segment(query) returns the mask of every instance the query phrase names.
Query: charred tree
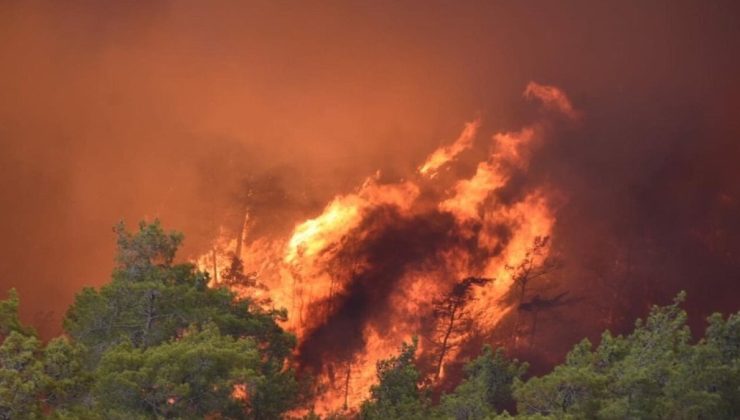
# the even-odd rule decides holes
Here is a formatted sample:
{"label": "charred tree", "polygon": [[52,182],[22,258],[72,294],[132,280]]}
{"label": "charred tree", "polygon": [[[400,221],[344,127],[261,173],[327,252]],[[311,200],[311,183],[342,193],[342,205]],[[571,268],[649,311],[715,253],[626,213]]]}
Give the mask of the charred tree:
{"label": "charred tree", "polygon": [[212,259],[213,279],[215,284],[219,284],[218,270],[218,266],[217,249],[214,247],[212,250]]}
{"label": "charred tree", "polygon": [[[548,236],[538,237],[534,239],[532,244],[527,250],[524,257],[520,263],[516,265],[507,265],[506,268],[511,274],[512,282],[512,286],[509,292],[503,298],[509,305],[514,305],[521,310],[528,306],[527,301],[528,294],[535,286],[542,287],[538,283],[545,279],[547,275],[563,266],[561,261],[548,255],[550,240]],[[519,316],[515,317],[512,339],[517,343],[520,333],[520,327],[521,321]],[[536,313],[533,322],[533,332],[536,327]]]}
{"label": "charred tree", "polygon": [[511,274],[513,281],[511,290],[505,297],[508,302],[520,305],[524,302],[531,287],[533,282],[537,281],[558,268],[562,265],[560,261],[555,258],[546,256],[549,245],[549,237],[545,236],[535,238],[531,246],[527,250],[524,257],[520,263],[516,265],[507,265],[506,268]]}
{"label": "charred tree", "polygon": [[473,321],[466,309],[466,305],[473,299],[472,292],[473,287],[482,286],[492,281],[493,279],[477,277],[467,277],[453,287],[450,293],[444,297],[433,301],[433,314],[436,320],[435,339],[438,350],[434,371],[434,381],[438,380],[441,373],[442,365],[447,354],[453,346],[452,340],[454,336],[469,330]]}
{"label": "charred tree", "polygon": [[242,257],[242,250],[246,235],[247,228],[250,216],[248,206],[244,211],[244,216],[238,233],[235,252],[235,257],[241,259]]}
{"label": "charred tree", "polygon": [[520,311],[535,312],[546,309],[550,309],[568,303],[563,299],[569,292],[563,292],[551,298],[541,298],[540,295],[536,295],[532,300],[520,304],[518,308]]}
{"label": "charred tree", "polygon": [[260,299],[258,296],[260,291],[266,291],[267,287],[259,281],[255,272],[245,272],[242,260],[235,254],[230,254],[230,264],[221,273],[221,284],[235,290],[243,292],[252,298],[254,302],[263,305],[269,304],[269,298],[264,298]]}
{"label": "charred tree", "polygon": [[347,366],[347,370],[346,374],[344,388],[345,386],[344,393],[344,401],[343,408],[345,411],[348,410],[349,385],[350,384],[351,374],[351,362],[349,362]]}
{"label": "charred tree", "polygon": [[542,311],[549,310],[572,303],[573,300],[564,299],[568,294],[567,290],[551,298],[541,298],[539,294],[534,296],[531,300],[522,303],[518,306],[518,310],[532,313],[532,325],[530,331],[530,337],[529,344],[530,348],[533,346],[537,329],[538,314]]}

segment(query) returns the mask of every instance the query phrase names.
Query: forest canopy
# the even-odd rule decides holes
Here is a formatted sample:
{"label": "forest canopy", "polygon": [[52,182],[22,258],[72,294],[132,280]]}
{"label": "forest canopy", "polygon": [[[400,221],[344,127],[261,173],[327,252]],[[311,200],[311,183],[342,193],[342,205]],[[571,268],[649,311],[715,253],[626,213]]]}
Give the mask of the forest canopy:
{"label": "forest canopy", "polygon": [[[64,320],[64,334],[44,344],[33,329],[21,323],[18,316],[19,298],[13,289],[0,305],[0,419],[54,418],[63,419],[138,419],[177,418],[270,419],[292,417],[318,418],[312,411],[309,378],[299,379],[292,362],[297,340],[279,324],[288,314],[231,292],[228,288],[209,286],[209,276],[188,263],[174,263],[183,234],[165,231],[159,222],[141,223],[137,232],[129,232],[122,223],[115,228],[118,249],[111,281],[99,289],[86,288],[78,293]],[[543,376],[527,376],[528,363],[510,358],[504,348],[483,347],[479,356],[467,363],[462,380],[451,393],[436,394],[416,364],[417,341],[401,344],[399,354],[377,363],[377,381],[360,409],[331,413],[325,418],[402,419],[445,419],[564,418],[729,419],[740,418],[740,314],[710,316],[703,338],[692,337],[682,305],[686,294],[679,293],[671,305],[654,306],[646,318],[637,321],[631,334],[615,336],[606,330],[597,345],[585,340],[575,345],[562,364]]]}

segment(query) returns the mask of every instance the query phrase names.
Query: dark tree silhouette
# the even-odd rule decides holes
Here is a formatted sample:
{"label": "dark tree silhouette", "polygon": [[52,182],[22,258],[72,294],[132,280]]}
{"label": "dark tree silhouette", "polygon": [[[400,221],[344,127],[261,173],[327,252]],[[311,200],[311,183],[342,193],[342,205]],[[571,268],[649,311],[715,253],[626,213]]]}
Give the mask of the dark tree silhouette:
{"label": "dark tree silhouette", "polygon": [[[527,311],[528,307],[533,314],[533,321],[531,331],[532,339],[536,330],[538,304],[542,304],[541,300],[533,300],[540,299],[538,294],[532,301],[527,301],[528,295],[532,290],[539,283],[548,275],[562,266],[562,262],[557,258],[548,256],[547,252],[551,239],[547,236],[537,236],[527,250],[524,257],[518,265],[507,265],[506,269],[511,273],[512,283],[510,290],[503,298],[506,303],[514,305],[521,311]],[[516,315],[512,337],[516,342],[520,335],[520,317]]]}
{"label": "dark tree silhouette", "polygon": [[494,279],[477,277],[467,277],[455,285],[449,294],[442,298],[433,301],[433,315],[437,321],[434,333],[438,353],[435,366],[434,379],[437,380],[441,372],[442,365],[445,357],[449,351],[453,346],[451,340],[454,336],[470,329],[473,320],[466,309],[466,305],[473,299],[472,292],[473,287],[482,286],[492,281]]}
{"label": "dark tree silhouette", "polygon": [[260,305],[269,305],[270,301],[269,297],[260,297],[258,292],[267,290],[266,286],[258,280],[257,273],[253,272],[245,272],[242,260],[235,254],[230,254],[230,265],[221,272],[221,281],[220,285],[228,287],[233,290],[245,294],[250,297],[252,301]]}
{"label": "dark tree silhouette", "polygon": [[537,330],[538,316],[540,312],[554,309],[558,307],[568,305],[576,302],[576,299],[571,298],[571,299],[566,298],[569,292],[565,291],[551,298],[543,298],[538,294],[534,296],[531,300],[521,303],[518,307],[518,311],[530,312],[532,315],[532,323],[530,333],[529,348],[533,347]]}
{"label": "dark tree silhouette", "polygon": [[510,292],[503,297],[506,302],[518,305],[524,303],[532,283],[542,278],[548,274],[562,266],[561,261],[556,258],[550,257],[546,255],[550,240],[548,236],[538,237],[534,239],[531,247],[528,248],[522,261],[516,265],[507,265],[506,268],[511,274],[513,282]]}

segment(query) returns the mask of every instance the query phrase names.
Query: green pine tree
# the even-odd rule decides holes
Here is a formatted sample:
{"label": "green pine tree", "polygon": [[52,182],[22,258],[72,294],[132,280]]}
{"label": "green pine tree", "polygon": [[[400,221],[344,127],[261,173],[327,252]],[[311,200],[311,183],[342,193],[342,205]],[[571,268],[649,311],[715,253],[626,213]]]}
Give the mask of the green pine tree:
{"label": "green pine tree", "polygon": [[501,412],[513,402],[512,393],[512,387],[514,380],[522,377],[528,368],[527,364],[506,358],[503,347],[494,351],[490,346],[486,346],[480,356],[465,366],[466,377],[451,394],[442,396],[438,411],[441,417],[459,420],[473,420],[484,419]]}
{"label": "green pine tree", "polygon": [[428,418],[428,401],[423,391],[418,386],[420,375],[414,364],[414,360],[417,347],[417,341],[415,337],[411,344],[403,343],[399,355],[377,362],[377,369],[378,384],[371,387],[371,398],[362,404],[360,417],[367,420],[424,419]]}

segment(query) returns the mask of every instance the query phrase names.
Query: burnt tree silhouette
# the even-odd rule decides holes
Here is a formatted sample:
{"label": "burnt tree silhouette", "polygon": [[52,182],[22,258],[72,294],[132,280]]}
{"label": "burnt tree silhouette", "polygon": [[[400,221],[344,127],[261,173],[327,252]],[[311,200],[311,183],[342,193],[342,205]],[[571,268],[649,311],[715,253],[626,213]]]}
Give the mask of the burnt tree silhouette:
{"label": "burnt tree silhouette", "polygon": [[566,305],[574,302],[574,299],[564,299],[569,292],[565,291],[551,298],[541,298],[539,294],[535,295],[531,300],[522,303],[518,306],[518,310],[532,313],[532,326],[530,332],[530,337],[529,348],[533,347],[537,327],[538,315],[541,311],[553,309],[557,307]]}
{"label": "burnt tree silhouette", "polygon": [[266,291],[267,287],[259,281],[255,272],[245,272],[243,262],[235,253],[229,255],[230,259],[230,263],[221,273],[221,281],[219,285],[227,287],[241,294],[247,294],[256,303],[260,305],[269,305],[270,299],[266,297],[261,299],[259,296],[261,291]]}
{"label": "burnt tree silhouette", "polygon": [[[540,281],[553,271],[558,269],[562,266],[562,262],[558,259],[547,255],[550,242],[549,236],[537,236],[533,241],[532,245],[527,249],[524,257],[520,263],[516,265],[508,265],[504,268],[511,273],[512,285],[510,291],[502,298],[507,304],[514,305],[521,310],[527,307],[534,308],[533,303],[526,301],[527,295],[531,290],[535,283]],[[517,342],[519,337],[520,319],[516,316],[512,338]],[[536,325],[536,317],[532,325]]]}
{"label": "burnt tree silhouette", "polygon": [[477,277],[467,277],[454,286],[450,293],[441,299],[437,299],[433,301],[433,314],[437,322],[435,332],[437,338],[438,354],[435,367],[434,379],[438,381],[445,356],[452,347],[451,338],[455,335],[469,330],[473,321],[465,307],[473,299],[472,292],[473,287],[478,286],[482,286],[494,280],[493,279]]}

